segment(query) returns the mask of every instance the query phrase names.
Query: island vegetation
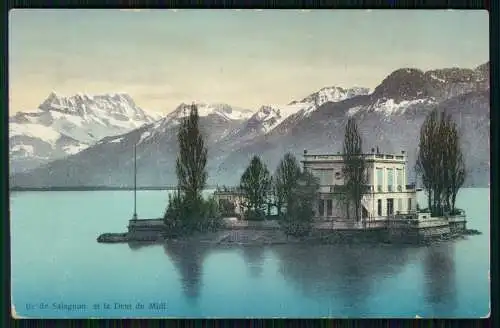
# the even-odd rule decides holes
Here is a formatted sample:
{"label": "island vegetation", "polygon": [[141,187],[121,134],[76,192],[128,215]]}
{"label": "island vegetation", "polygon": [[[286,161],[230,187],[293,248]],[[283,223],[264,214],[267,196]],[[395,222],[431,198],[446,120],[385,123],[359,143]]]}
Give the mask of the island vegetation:
{"label": "island vegetation", "polygon": [[168,205],[164,217],[164,221],[167,235],[188,235],[197,232],[204,232],[216,230],[221,224],[221,216],[218,209],[218,205],[212,196],[205,200],[201,193],[205,187],[207,178],[206,164],[207,160],[207,149],[202,135],[199,128],[199,116],[196,104],[191,105],[189,114],[182,119],[177,135],[179,146],[179,151],[176,162],[177,188],[169,197]]}
{"label": "island vegetation", "polygon": [[456,197],[466,178],[466,168],[464,158],[461,147],[460,132],[456,122],[453,119],[451,115],[445,112],[434,109],[427,116],[421,128],[418,153],[416,165],[416,169],[421,178],[422,183],[427,196],[427,205],[429,206],[421,211],[429,211],[432,216],[455,215],[460,214],[460,209],[456,209]]}
{"label": "island vegetation", "polygon": [[[246,220],[259,220],[277,219],[286,234],[296,236],[306,235],[311,229],[314,203],[319,187],[317,179],[308,172],[302,170],[297,160],[291,153],[287,153],[280,162],[273,176],[258,155],[254,156],[241,177],[239,188],[242,194],[244,211],[243,215]],[[206,162],[207,158],[207,149],[202,135],[199,128],[199,118],[196,105],[192,104],[189,114],[183,118],[178,131],[179,152],[176,163],[176,173],[178,182],[176,190],[169,196],[168,205],[164,215],[164,222],[168,236],[187,236],[197,232],[205,232],[214,231],[222,226],[222,217],[235,215],[235,204],[229,201],[216,202],[212,196],[206,199],[201,195],[207,180]],[[276,214],[271,214],[276,207]]]}
{"label": "island vegetation", "polygon": [[348,219],[351,219],[350,209],[354,207],[354,214],[357,222],[361,222],[361,215],[360,211],[362,198],[366,192],[367,179],[366,172],[366,161],[363,155],[362,140],[357,124],[354,118],[349,118],[347,122],[344,139],[342,156],[344,164],[342,170],[343,180],[344,178],[343,192],[338,193],[338,197],[344,200],[346,210],[345,212]]}
{"label": "island vegetation", "polygon": [[[266,233],[255,231],[256,239],[252,239],[251,243],[278,243],[305,240],[312,240],[314,209],[319,195],[320,183],[317,177],[300,165],[296,157],[291,153],[285,153],[272,175],[266,165],[258,155],[253,156],[243,173],[238,188],[223,189],[231,194],[235,191],[240,200],[239,205],[228,199],[215,199],[213,195],[207,198],[203,197],[202,192],[206,188],[207,174],[207,148],[199,126],[199,118],[197,106],[193,103],[188,114],[181,121],[177,136],[179,147],[176,164],[177,185],[174,192],[169,195],[168,204],[163,217],[163,238],[176,239],[188,237],[198,234],[208,236],[213,232],[227,227],[223,218],[237,217],[247,222],[272,220],[274,228]],[[433,110],[427,117],[421,128],[420,139],[416,169],[422,180],[428,201],[428,209],[421,209],[417,203],[417,210],[430,212],[432,216],[445,216],[457,214],[461,211],[456,208],[456,197],[465,180],[466,171],[460,144],[460,135],[457,125],[447,113]],[[367,187],[366,160],[363,154],[363,144],[361,135],[355,120],[351,117],[346,124],[343,145],[343,164],[342,171],[343,185],[335,187],[338,206],[342,206],[348,219],[353,217],[358,222],[362,220],[361,201],[364,195],[370,192]],[[104,234],[100,238],[114,243],[134,237],[129,234]],[[216,237],[216,243],[224,242],[230,237],[231,233],[223,233],[222,238]],[[334,239],[345,239],[343,234],[331,233]]]}

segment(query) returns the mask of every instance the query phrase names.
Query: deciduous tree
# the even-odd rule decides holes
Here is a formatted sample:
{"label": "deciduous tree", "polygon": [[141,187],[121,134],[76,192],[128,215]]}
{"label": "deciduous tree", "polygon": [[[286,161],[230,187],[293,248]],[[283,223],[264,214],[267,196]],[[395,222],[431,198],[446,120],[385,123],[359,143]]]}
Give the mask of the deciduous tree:
{"label": "deciduous tree", "polygon": [[286,153],[283,158],[280,162],[275,172],[273,182],[275,200],[275,204],[277,209],[278,215],[282,215],[282,209],[286,202],[301,173],[301,169],[299,164],[296,158],[290,153]]}
{"label": "deciduous tree", "polygon": [[270,173],[265,164],[260,159],[258,156],[254,156],[251,160],[249,166],[247,167],[240,180],[240,188],[243,194],[245,200],[244,205],[247,209],[247,213],[244,214],[248,218],[257,216],[259,217],[264,215],[264,210],[271,185]]}
{"label": "deciduous tree", "polygon": [[465,182],[466,172],[465,164],[461,146],[460,134],[456,123],[450,114],[433,109],[426,118],[421,128],[418,153],[416,165],[416,169],[421,179],[428,198],[428,208],[433,216],[439,216],[446,212],[456,213],[455,203],[458,192]]}
{"label": "deciduous tree", "polygon": [[176,227],[182,227],[183,232],[198,229],[203,223],[203,219],[207,219],[206,216],[211,215],[214,210],[213,204],[209,206],[205,202],[202,197],[202,192],[205,186],[207,178],[206,166],[207,158],[207,150],[199,126],[199,118],[197,106],[193,104],[188,115],[182,119],[177,135],[179,147],[179,151],[176,163],[176,172],[178,183],[178,190],[174,197],[170,198],[168,207],[165,216],[165,220],[171,222],[177,222]]}
{"label": "deciduous tree", "polygon": [[[342,170],[346,195],[346,205],[349,210],[349,203],[354,204],[355,216],[357,221],[361,221],[361,208],[362,198],[366,191],[367,176],[366,175],[366,162],[362,152],[362,139],[356,122],[354,118],[349,118],[347,122],[344,139],[343,148],[343,166]],[[347,213],[349,217],[349,212],[347,209]]]}
{"label": "deciduous tree", "polygon": [[303,170],[298,176],[290,190],[287,197],[287,211],[281,223],[285,233],[288,235],[301,236],[307,235],[311,231],[314,214],[314,207],[317,201],[319,188],[319,180],[309,172]]}

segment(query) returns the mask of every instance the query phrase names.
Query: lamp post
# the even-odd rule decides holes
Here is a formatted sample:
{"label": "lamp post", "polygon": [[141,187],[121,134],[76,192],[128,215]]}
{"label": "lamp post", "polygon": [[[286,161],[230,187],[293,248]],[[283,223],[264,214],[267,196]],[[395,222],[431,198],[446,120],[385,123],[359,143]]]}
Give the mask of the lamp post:
{"label": "lamp post", "polygon": [[137,175],[136,156],[136,144],[134,144],[134,211],[132,220],[137,220],[137,214],[136,201]]}

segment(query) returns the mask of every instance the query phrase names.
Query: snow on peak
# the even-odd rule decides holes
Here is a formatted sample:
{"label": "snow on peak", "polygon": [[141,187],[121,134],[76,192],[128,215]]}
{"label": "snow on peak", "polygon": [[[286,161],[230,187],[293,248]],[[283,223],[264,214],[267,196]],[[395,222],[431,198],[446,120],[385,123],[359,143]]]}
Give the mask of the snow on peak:
{"label": "snow on peak", "polygon": [[283,121],[287,117],[293,113],[291,112],[287,112],[278,106],[274,105],[263,105],[247,122],[246,126],[252,130],[258,130],[262,132],[267,133],[273,129]]}
{"label": "snow on peak", "polygon": [[[249,118],[253,115],[252,111],[231,106],[227,104],[221,103],[210,104],[204,103],[194,103],[197,107],[199,117],[205,117],[211,115],[218,115],[228,120],[244,120]],[[191,104],[181,103],[174,111],[167,116],[168,118],[173,119],[178,119],[187,116],[190,112]]]}
{"label": "snow on peak", "polygon": [[145,113],[142,109],[138,107],[130,96],[125,93],[116,93],[89,95],[89,94],[80,93],[70,96],[62,96],[52,91],[44,102],[39,105],[39,109],[44,111],[59,112],[66,114],[75,115],[84,117],[90,115],[99,116],[97,117],[110,116],[123,120],[127,118],[136,121],[153,121],[154,119]]}
{"label": "snow on peak", "polygon": [[[362,87],[356,87],[345,89],[340,87],[332,86],[322,88],[299,102],[302,103],[314,104],[317,108],[327,102],[337,102],[357,96],[362,95],[366,95],[370,93],[370,89]],[[299,103],[295,101],[290,104]]]}
{"label": "snow on peak", "polygon": [[[406,100],[399,101],[392,99],[380,99],[366,109],[369,111],[377,112],[386,116],[389,116],[397,114],[404,114],[411,106],[425,105],[430,104],[435,102],[432,98],[420,98],[422,99]],[[358,106],[350,109],[346,115],[351,116],[362,110],[366,108],[363,106]]]}
{"label": "snow on peak", "polygon": [[[47,161],[56,159],[76,153],[96,143],[103,138],[123,134],[159,119],[159,115],[149,115],[136,105],[132,98],[126,93],[116,93],[92,95],[80,93],[70,96],[63,96],[52,91],[35,112],[18,112],[13,116],[9,118],[9,138],[11,149],[11,155],[15,157],[14,160],[23,160],[26,156],[34,158],[42,158]],[[26,149],[30,149],[34,149],[33,157]]]}
{"label": "snow on peak", "polygon": [[278,106],[274,105],[270,106],[264,106],[256,113],[255,118],[263,122],[262,126],[266,133],[273,129],[290,117],[295,117],[299,116],[304,117],[308,116],[322,105],[328,102],[337,102],[362,95],[367,95],[370,93],[370,89],[361,87],[357,87],[346,89],[339,87],[332,86],[330,87],[325,87],[299,101],[294,101],[287,105],[283,106]]}

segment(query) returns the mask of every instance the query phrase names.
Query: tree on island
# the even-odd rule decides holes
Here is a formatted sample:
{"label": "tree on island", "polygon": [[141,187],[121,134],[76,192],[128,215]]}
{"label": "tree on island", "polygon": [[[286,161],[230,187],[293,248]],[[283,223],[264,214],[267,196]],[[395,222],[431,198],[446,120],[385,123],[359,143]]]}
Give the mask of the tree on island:
{"label": "tree on island", "polygon": [[280,223],[285,233],[296,237],[308,235],[312,228],[314,213],[314,207],[317,201],[319,188],[319,180],[307,171],[300,172],[299,170],[298,176],[290,187],[286,200],[287,206],[287,211]]}
{"label": "tree on island", "polygon": [[269,171],[265,165],[258,156],[254,156],[251,160],[249,165],[244,172],[240,180],[240,188],[243,194],[244,200],[242,204],[246,209],[244,215],[246,219],[261,220],[265,218],[265,214],[264,209],[268,199],[271,185],[271,180]]}
{"label": "tree on island", "polygon": [[287,201],[289,197],[301,174],[301,169],[299,163],[295,157],[290,153],[286,153],[283,158],[280,162],[275,172],[273,180],[273,184],[274,204],[277,208],[278,216],[283,215],[282,210],[284,205],[287,205]]}
{"label": "tree on island", "polygon": [[416,170],[422,180],[423,186],[427,195],[428,204],[428,208],[432,216],[442,216],[446,212],[454,215],[457,211],[455,205],[458,192],[465,182],[466,172],[465,164],[463,154],[461,149],[460,134],[456,123],[449,114],[433,109],[427,116],[421,128],[418,152],[416,164]]}
{"label": "tree on island", "polygon": [[452,215],[456,213],[456,198],[460,189],[465,184],[466,171],[465,162],[461,146],[460,134],[456,122],[452,120],[451,115],[448,115],[447,126],[448,133],[444,151],[446,160],[445,162],[447,183],[446,194],[447,205]]}
{"label": "tree on island", "polygon": [[177,189],[173,196],[169,196],[169,204],[165,216],[165,221],[168,227],[176,230],[180,230],[184,233],[192,232],[196,230],[203,230],[214,227],[215,223],[210,220],[218,218],[217,204],[212,197],[206,202],[202,196],[202,192],[206,184],[207,176],[206,168],[207,158],[207,149],[204,142],[204,138],[201,133],[199,127],[199,118],[197,106],[193,103],[190,108],[189,115],[183,118],[178,131],[178,135],[179,151],[176,163],[176,173],[178,182]]}
{"label": "tree on island", "polygon": [[219,202],[219,208],[221,215],[225,217],[229,217],[236,216],[236,208],[235,203],[230,201],[226,199],[221,199]]}
{"label": "tree on island", "polygon": [[343,148],[343,165],[342,170],[344,182],[344,196],[346,208],[346,214],[349,219],[350,217],[350,206],[354,204],[355,218],[357,221],[361,221],[361,204],[362,198],[366,191],[367,178],[366,173],[366,161],[362,152],[362,139],[356,122],[354,118],[349,118],[347,122],[344,139]]}

